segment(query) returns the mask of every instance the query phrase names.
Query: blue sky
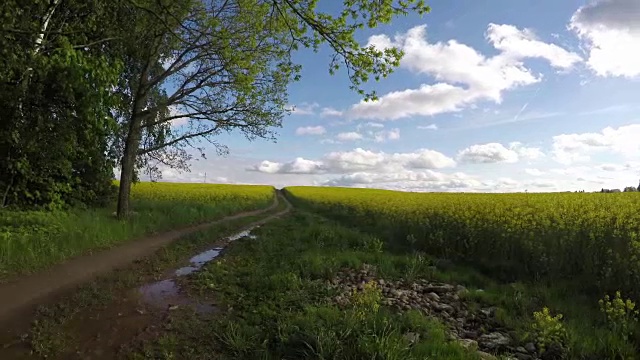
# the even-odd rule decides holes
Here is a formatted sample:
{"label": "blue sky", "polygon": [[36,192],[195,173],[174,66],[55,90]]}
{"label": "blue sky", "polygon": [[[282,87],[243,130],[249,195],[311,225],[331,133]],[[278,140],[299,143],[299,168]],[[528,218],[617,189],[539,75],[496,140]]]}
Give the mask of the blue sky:
{"label": "blue sky", "polygon": [[[381,98],[377,102],[362,104],[359,96],[350,90],[346,74],[328,75],[329,52],[326,48],[318,53],[304,50],[296,54],[296,60],[303,65],[302,80],[289,86],[290,104],[296,110],[284,120],[277,143],[262,141],[249,142],[240,134],[224,135],[219,140],[230,147],[230,156],[218,157],[212,152],[207,160],[193,161],[191,173],[180,173],[169,168],[163,171],[164,181],[203,181],[206,172],[208,182],[249,183],[271,184],[280,187],[288,185],[329,185],[382,188],[413,191],[454,191],[479,192],[592,190],[638,185],[640,173],[640,20],[640,2],[636,0],[581,1],[577,0],[436,0],[428,2],[433,11],[423,17],[413,16],[396,18],[392,24],[358,33],[358,41],[380,47],[397,46],[407,53],[400,66],[389,78],[372,84]],[[339,7],[341,2],[324,1],[323,6]]]}

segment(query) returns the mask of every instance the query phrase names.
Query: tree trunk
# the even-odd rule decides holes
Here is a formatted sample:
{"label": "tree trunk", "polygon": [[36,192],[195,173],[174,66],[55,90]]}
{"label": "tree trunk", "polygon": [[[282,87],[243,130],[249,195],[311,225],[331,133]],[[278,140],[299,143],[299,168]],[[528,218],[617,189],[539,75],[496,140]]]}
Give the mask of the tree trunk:
{"label": "tree trunk", "polygon": [[137,100],[133,110],[129,125],[129,129],[126,140],[121,165],[121,169],[117,209],[117,218],[124,219],[128,217],[130,208],[130,194],[133,181],[136,160],[141,138],[141,127],[142,119],[136,114],[140,112],[142,102]]}
{"label": "tree trunk", "polygon": [[[45,14],[41,19],[41,25],[32,50],[31,55],[34,56],[40,52],[44,40],[51,20],[56,9],[62,0],[51,0]],[[20,116],[23,116],[23,100],[26,96],[33,71],[33,68],[29,66],[26,70],[22,77],[21,86],[22,93],[18,105]]]}
{"label": "tree trunk", "polygon": [[133,138],[133,133],[129,132],[125,146],[124,153],[122,161],[119,188],[117,210],[117,217],[120,219],[124,219],[128,217],[130,208],[130,193],[133,180],[133,176],[135,168],[136,154],[136,150],[140,142]]}

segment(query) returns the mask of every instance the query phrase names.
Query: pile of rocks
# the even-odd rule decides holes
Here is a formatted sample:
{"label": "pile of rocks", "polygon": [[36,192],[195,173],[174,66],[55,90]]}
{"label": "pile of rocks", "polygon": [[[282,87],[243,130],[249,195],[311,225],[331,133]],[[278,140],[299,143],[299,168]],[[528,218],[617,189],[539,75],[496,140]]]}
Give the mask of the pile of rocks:
{"label": "pile of rocks", "polygon": [[364,284],[373,281],[378,285],[382,292],[382,305],[393,307],[399,311],[418,310],[441,321],[448,329],[449,338],[460,343],[464,347],[476,349],[483,359],[496,359],[492,354],[509,354],[510,359],[527,360],[539,359],[535,346],[532,342],[520,347],[516,344],[508,329],[503,329],[495,319],[496,307],[484,308],[473,311],[463,299],[463,295],[469,291],[464,286],[430,282],[423,279],[412,281],[388,281],[375,276],[375,267],[365,264],[360,270],[343,269],[328,283],[329,287],[340,292],[332,301],[341,306],[348,306],[351,293],[364,289]]}

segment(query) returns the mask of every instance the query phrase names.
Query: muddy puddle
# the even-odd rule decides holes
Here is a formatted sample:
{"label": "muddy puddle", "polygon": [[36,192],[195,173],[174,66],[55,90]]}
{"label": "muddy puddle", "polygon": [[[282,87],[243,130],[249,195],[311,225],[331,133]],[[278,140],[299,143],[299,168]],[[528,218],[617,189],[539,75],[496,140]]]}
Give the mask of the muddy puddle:
{"label": "muddy puddle", "polygon": [[[218,257],[224,248],[222,247],[215,247],[197,254],[189,259],[189,265],[176,269],[170,277],[162,280],[142,285],[136,290],[142,302],[151,306],[171,310],[181,307],[191,307],[198,313],[212,313],[218,309],[213,304],[198,302],[196,300],[188,298],[181,290],[176,280],[179,277],[188,275],[201,269],[204,265]],[[257,227],[253,228],[234,234],[226,238],[224,243],[228,243],[243,238],[255,239],[257,237],[250,232]]]}

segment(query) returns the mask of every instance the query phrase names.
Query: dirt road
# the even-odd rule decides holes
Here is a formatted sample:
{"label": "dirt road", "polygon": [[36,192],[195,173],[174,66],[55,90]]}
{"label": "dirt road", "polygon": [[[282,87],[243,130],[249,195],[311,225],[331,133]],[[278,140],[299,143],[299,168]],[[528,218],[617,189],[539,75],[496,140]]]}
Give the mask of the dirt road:
{"label": "dirt road", "polygon": [[[8,283],[0,284],[0,323],[19,314],[37,305],[46,299],[78,285],[89,281],[98,276],[128,265],[136,260],[152,254],[160,248],[186,235],[203,230],[214,225],[233,220],[263,214],[276,208],[280,201],[286,201],[278,191],[278,196],[274,199],[274,203],[265,209],[239,213],[216,221],[158,234],[150,235],[98,253],[78,257],[41,272],[23,277]],[[287,201],[287,212],[290,207]]]}

